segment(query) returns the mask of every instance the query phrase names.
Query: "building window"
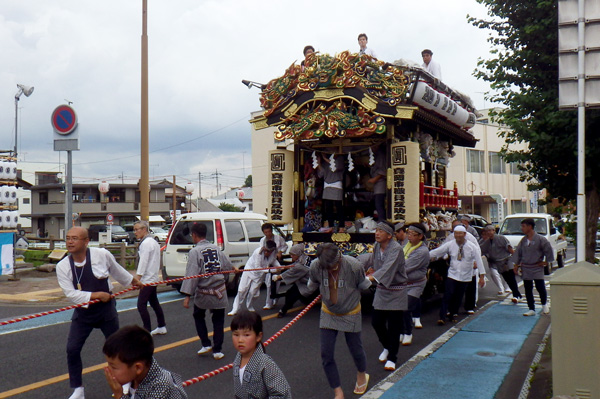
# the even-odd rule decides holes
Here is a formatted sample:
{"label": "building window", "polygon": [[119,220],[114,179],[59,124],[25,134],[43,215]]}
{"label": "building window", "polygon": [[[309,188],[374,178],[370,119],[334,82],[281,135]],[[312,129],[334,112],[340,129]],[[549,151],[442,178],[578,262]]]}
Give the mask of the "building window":
{"label": "building window", "polygon": [[499,207],[497,203],[493,204],[490,204],[489,207],[490,222],[494,224],[495,224],[499,223],[498,210]]}
{"label": "building window", "polygon": [[526,213],[527,211],[527,206],[526,208],[527,203],[526,201],[524,202],[520,200],[511,200],[511,210],[513,214],[516,213]]}
{"label": "building window", "polygon": [[25,204],[30,204],[30,198],[22,198],[22,203]]}
{"label": "building window", "polygon": [[48,192],[39,192],[39,205],[48,204]]}
{"label": "building window", "polygon": [[126,202],[126,193],[125,195],[126,190],[123,188],[111,188],[107,194],[106,193],[106,198],[107,198],[109,202]]}
{"label": "building window", "polygon": [[489,172],[493,174],[501,174],[505,173],[505,164],[499,152],[489,152]]}
{"label": "building window", "polygon": [[467,172],[476,173],[484,173],[484,153],[483,151],[467,149]]}
{"label": "building window", "polygon": [[519,175],[523,172],[517,167],[520,165],[520,162],[511,162],[510,165],[510,173],[514,175]]}

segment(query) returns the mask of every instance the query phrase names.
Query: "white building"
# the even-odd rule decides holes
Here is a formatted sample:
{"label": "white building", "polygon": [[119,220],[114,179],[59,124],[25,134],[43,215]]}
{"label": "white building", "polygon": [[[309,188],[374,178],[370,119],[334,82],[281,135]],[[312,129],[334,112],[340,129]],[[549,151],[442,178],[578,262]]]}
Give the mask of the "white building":
{"label": "white building", "polygon": [[[508,128],[490,123],[487,109],[479,112],[483,115],[478,118],[476,125],[472,129],[475,137],[479,140],[474,148],[454,147],[456,156],[451,159],[447,178],[447,182],[456,182],[464,213],[479,214],[491,222],[498,223],[508,214],[536,211],[532,201],[536,193],[527,191],[527,183],[519,181],[521,174],[515,163],[506,163],[500,156],[500,151],[505,143],[503,138],[499,136],[499,132]],[[526,144],[513,144],[510,149],[517,150],[527,148]]]}

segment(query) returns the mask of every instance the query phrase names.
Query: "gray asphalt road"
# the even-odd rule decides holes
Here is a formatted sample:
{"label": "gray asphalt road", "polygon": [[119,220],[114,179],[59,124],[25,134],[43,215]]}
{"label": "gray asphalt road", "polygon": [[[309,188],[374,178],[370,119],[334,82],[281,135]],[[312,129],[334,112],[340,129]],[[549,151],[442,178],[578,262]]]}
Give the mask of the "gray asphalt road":
{"label": "gray asphalt road", "polygon": [[[71,391],[64,377],[67,372],[65,347],[69,322],[0,336],[3,358],[12,360],[0,362],[0,397],[33,398],[47,398],[68,397]],[[329,389],[321,367],[319,349],[318,309],[314,309],[268,347],[267,351],[281,367],[291,386],[295,397],[309,399],[317,399],[329,394]],[[156,358],[163,367],[178,373],[187,379],[203,374],[231,362],[235,355],[231,342],[231,333],[226,333],[224,349],[226,357],[218,362],[210,356],[200,357],[195,354],[201,345],[196,337],[191,311],[183,308],[180,301],[163,304],[166,313],[169,333],[155,338]],[[97,367],[83,376],[87,398],[105,398],[110,393],[99,365],[104,362],[101,351],[103,337],[100,331],[93,331],[83,351],[84,367]],[[400,348],[399,363],[403,363],[452,326],[436,326],[438,302],[433,301],[425,305],[423,320],[425,328],[415,331],[413,345]],[[222,374],[186,388],[190,398],[233,398],[231,370]],[[370,324],[371,316],[369,311],[365,309],[363,321],[363,339],[368,359],[368,371],[371,376],[371,386],[389,374],[377,360],[381,347]],[[345,393],[351,398],[355,379],[355,369],[345,345],[344,339],[340,335],[336,349],[336,355]],[[264,311],[259,311],[265,319],[265,336],[269,337],[287,323],[295,313],[284,319],[276,319],[276,311]],[[136,309],[120,313],[121,325],[141,323]],[[495,296],[495,289],[489,285],[480,293],[480,306]],[[25,392],[14,395],[6,395],[12,389]],[[226,317],[226,327],[232,318]],[[265,303],[262,297],[257,303]],[[27,308],[26,315],[32,309]]]}
{"label": "gray asphalt road", "polygon": [[[65,376],[67,372],[65,348],[69,322],[40,327],[29,330],[0,335],[0,346],[3,360],[0,364],[0,398],[10,397],[21,398],[66,398],[72,393]],[[319,399],[331,394],[321,367],[319,349],[318,309],[314,309],[267,348],[267,353],[271,355],[279,365],[290,383],[295,397],[306,399]],[[187,379],[206,373],[233,361],[235,353],[232,347],[230,333],[226,333],[224,349],[226,357],[220,361],[215,361],[212,356],[200,357],[195,354],[200,345],[195,332],[191,311],[182,307],[180,299],[163,305],[166,312],[169,334],[155,338],[156,358],[163,367],[178,373]],[[100,367],[104,360],[101,349],[104,340],[100,331],[94,331],[83,350],[84,367],[93,368],[83,376],[87,398],[105,398],[110,394]],[[440,328],[436,324],[439,301],[434,301],[425,304],[423,318],[424,329],[415,331],[413,345],[399,348],[399,363],[403,363],[450,328],[451,324]],[[363,320],[363,339],[368,361],[368,372],[371,376],[370,387],[388,375],[377,360],[381,347],[370,324],[371,318],[369,310],[365,308]],[[222,374],[186,388],[190,398],[233,398],[231,370]],[[351,398],[355,377],[355,370],[341,335],[335,350],[346,396]],[[29,314],[50,308],[45,306],[29,305],[0,306],[0,319]],[[276,311],[261,311],[261,315],[265,318],[265,336],[269,337],[287,323],[298,312],[290,313],[290,318],[276,319]],[[120,312],[120,325],[139,324],[140,320],[136,310]],[[496,288],[491,282],[480,293],[479,306],[496,298]],[[567,259],[571,259],[575,252],[569,247]],[[262,295],[258,303],[263,304],[265,299]],[[232,318],[226,317],[226,327]]]}

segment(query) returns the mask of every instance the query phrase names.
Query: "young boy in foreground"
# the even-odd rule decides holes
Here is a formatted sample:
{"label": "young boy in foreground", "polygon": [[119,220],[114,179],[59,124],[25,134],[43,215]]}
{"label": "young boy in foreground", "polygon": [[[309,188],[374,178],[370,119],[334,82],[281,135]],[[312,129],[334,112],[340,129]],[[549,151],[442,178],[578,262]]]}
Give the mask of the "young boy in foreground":
{"label": "young boy in foreground", "polygon": [[[116,399],[125,398],[146,399],[187,399],[187,395],[183,390],[181,377],[160,367],[153,357],[154,348],[153,339],[149,332],[138,326],[131,325],[121,328],[106,340],[103,349],[108,365],[104,370],[107,381]],[[123,385],[131,383],[128,395],[123,393]]]}

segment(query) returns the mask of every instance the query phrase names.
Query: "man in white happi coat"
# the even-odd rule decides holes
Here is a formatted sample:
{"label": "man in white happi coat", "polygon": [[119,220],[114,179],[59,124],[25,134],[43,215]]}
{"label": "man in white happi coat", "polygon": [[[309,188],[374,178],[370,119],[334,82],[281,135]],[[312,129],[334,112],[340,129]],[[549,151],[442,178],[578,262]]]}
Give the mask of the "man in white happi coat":
{"label": "man in white happi coat", "polygon": [[277,259],[277,248],[275,242],[271,241],[266,241],[264,246],[257,248],[247,262],[241,277],[238,288],[238,292],[235,298],[232,309],[227,316],[234,316],[239,310],[242,304],[245,300],[246,308],[250,311],[255,311],[252,302],[254,298],[259,296],[260,286],[263,282],[266,271],[262,270],[252,271],[255,269],[261,269],[279,267],[280,265]]}
{"label": "man in white happi coat", "polygon": [[421,52],[423,61],[422,67],[429,73],[437,79],[442,80],[441,66],[436,62],[432,59],[433,53],[430,49],[426,49]]}
{"label": "man in white happi coat", "polygon": [[370,56],[374,58],[378,58],[376,54],[372,49],[367,47],[368,39],[367,35],[364,33],[362,33],[358,35],[359,53],[361,55],[365,54]]}
{"label": "man in white happi coat", "polygon": [[[278,261],[282,261],[283,254],[287,251],[288,247],[283,236],[273,234],[274,226],[270,223],[264,223],[261,228],[264,236],[260,241],[260,246],[264,248],[266,241],[271,241],[275,242],[277,248],[276,250],[276,254]],[[273,308],[277,302],[277,298],[272,298],[277,291],[277,283],[273,284],[272,280],[273,274],[269,272],[265,273],[266,297],[266,301],[263,309],[268,310]]]}
{"label": "man in white happi coat", "polygon": [[466,239],[466,230],[463,225],[454,227],[454,240],[447,242],[430,252],[431,259],[443,258],[447,254],[450,258],[450,266],[448,270],[448,275],[446,279],[445,290],[438,322],[439,326],[445,324],[447,310],[453,322],[457,321],[458,310],[468,284],[472,280],[474,269],[479,269],[479,284],[482,288],[485,284],[485,272],[482,260],[479,246],[471,242]]}
{"label": "man in white happi coat", "polygon": [[[477,279],[479,276],[479,270],[474,268],[472,278],[467,287],[465,293],[464,307],[468,314],[474,314],[477,305],[478,295]],[[465,238],[469,241],[476,245],[481,255],[481,249],[479,243],[478,238],[469,231],[469,226],[476,233],[475,229],[466,222],[466,226],[463,218],[452,221],[453,231],[456,226],[464,226],[466,230]],[[450,233],[444,241],[444,243],[454,240],[454,233]]]}

